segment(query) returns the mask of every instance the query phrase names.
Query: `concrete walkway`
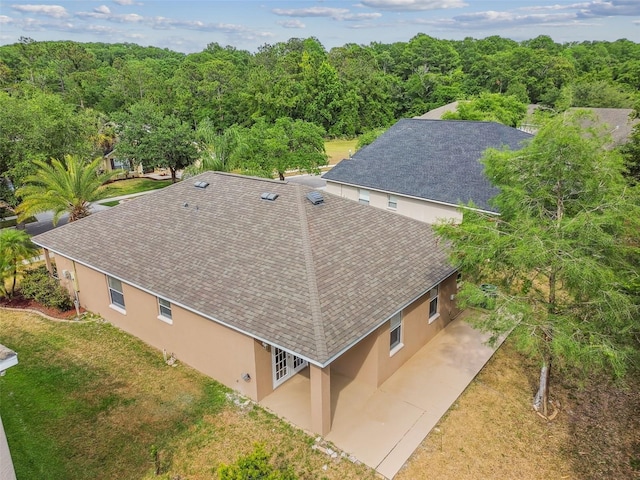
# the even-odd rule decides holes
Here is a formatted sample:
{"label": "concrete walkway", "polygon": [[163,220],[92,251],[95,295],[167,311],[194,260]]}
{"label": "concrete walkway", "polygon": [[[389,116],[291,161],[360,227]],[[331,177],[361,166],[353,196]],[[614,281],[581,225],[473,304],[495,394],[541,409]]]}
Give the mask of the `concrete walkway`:
{"label": "concrete walkway", "polygon": [[[352,455],[387,478],[393,478],[432,429],[496,351],[484,344],[489,336],[476,331],[465,322],[464,313],[451,323],[376,390],[365,384],[332,373],[331,379],[332,401],[334,412],[331,432],[325,438],[342,450]],[[309,429],[308,420],[310,416],[308,375],[299,374],[284,384],[260,403],[264,406],[304,429]]]}

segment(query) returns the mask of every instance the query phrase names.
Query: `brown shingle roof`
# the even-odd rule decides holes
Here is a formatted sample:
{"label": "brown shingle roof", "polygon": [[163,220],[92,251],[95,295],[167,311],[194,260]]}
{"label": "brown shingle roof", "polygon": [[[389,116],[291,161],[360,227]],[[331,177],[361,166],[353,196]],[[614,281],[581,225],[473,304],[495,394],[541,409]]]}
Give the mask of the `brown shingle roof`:
{"label": "brown shingle roof", "polygon": [[[397,311],[454,271],[439,247],[429,225],[325,193],[325,204],[313,206],[306,198],[309,187],[225,174],[209,172],[35,237],[35,243],[165,298],[215,320],[297,354],[323,366],[381,324]],[[263,191],[280,194],[276,201],[260,200]],[[205,190],[193,186],[199,179],[211,183]]]}

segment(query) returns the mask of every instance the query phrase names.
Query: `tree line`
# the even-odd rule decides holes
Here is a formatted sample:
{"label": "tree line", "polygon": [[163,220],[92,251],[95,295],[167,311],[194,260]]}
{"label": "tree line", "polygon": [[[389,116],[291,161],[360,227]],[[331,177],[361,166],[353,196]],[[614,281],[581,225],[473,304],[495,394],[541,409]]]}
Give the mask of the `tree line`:
{"label": "tree line", "polygon": [[[135,160],[175,169],[185,167],[215,144],[233,140],[224,167],[270,176],[292,167],[312,170],[324,162],[317,137],[352,137],[389,126],[400,118],[418,115],[455,100],[467,99],[490,93],[510,97],[521,103],[541,103],[560,112],[571,106],[610,107],[634,107],[640,86],[640,44],[627,40],[557,44],[547,35],[521,42],[494,36],[483,39],[442,40],[420,33],[406,42],[351,44],[326,50],[315,37],[263,45],[254,53],[213,43],[198,53],[184,54],[165,49],[127,44],[82,43],[67,41],[38,42],[25,37],[15,44],[0,47],[0,131],[0,176],[8,176],[18,185],[34,171],[33,160],[62,159],[67,153],[87,158],[110,153],[119,141],[120,152]],[[313,146],[301,154],[297,148],[311,140]],[[192,148],[208,137],[208,147]],[[223,136],[230,128],[236,134]]]}

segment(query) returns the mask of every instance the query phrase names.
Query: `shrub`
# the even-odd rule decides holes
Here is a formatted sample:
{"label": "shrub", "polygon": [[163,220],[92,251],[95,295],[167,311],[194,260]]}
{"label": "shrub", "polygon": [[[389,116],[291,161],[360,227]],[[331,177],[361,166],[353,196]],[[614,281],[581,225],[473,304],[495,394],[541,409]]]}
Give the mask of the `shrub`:
{"label": "shrub", "polygon": [[227,465],[221,465],[218,469],[217,473],[220,480],[297,480],[295,474],[288,468],[279,469],[270,464],[268,455],[265,451],[263,445],[256,445],[254,450],[251,454],[239,458],[235,464]]}
{"label": "shrub", "polygon": [[62,311],[71,309],[73,304],[67,291],[59,284],[57,280],[50,276],[45,266],[41,266],[25,272],[24,277],[21,283],[20,291],[25,298],[32,299],[46,306],[58,309]]}

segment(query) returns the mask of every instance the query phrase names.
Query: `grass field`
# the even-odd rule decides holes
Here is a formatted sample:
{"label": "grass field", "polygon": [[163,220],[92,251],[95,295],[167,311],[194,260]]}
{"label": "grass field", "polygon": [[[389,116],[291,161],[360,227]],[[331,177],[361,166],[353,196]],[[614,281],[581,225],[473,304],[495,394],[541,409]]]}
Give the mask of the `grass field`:
{"label": "grass field", "polygon": [[106,185],[103,192],[103,198],[107,198],[138,193],[151,190],[163,188],[171,184],[171,180],[156,180],[148,178],[132,178],[134,179],[119,180]]}
{"label": "grass field", "polygon": [[[218,466],[250,453],[256,443],[264,444],[274,464],[291,466],[300,479],[376,479],[372,470],[345,460],[334,461],[311,448],[314,439],[251,403],[230,394],[227,388],[185,366],[169,367],[163,361],[161,353],[103,322],[65,323],[43,320],[35,315],[2,311],[0,315],[0,342],[19,352],[19,363],[0,378],[0,408],[18,479],[73,479],[116,478],[201,480],[214,478]],[[433,430],[399,473],[397,480],[430,479],[516,479],[529,480],[638,478],[640,471],[640,380],[634,378],[626,389],[599,378],[592,378],[582,390],[553,377],[551,395],[561,409],[555,420],[549,423],[532,412],[530,405],[536,379],[536,365],[520,357],[508,340]],[[161,476],[155,476],[152,451],[158,449]]]}
{"label": "grass field", "polygon": [[159,449],[162,479],[179,478],[193,480],[215,478],[214,473],[220,463],[231,463],[252,451],[255,443],[263,443],[274,461],[291,465],[301,479],[373,479],[373,471],[345,460],[334,463],[326,455],[311,449],[314,439],[253,404],[242,406],[227,397],[229,389],[183,365],[169,367],[163,361],[162,354],[121,331],[102,322],[64,323],[43,320],[35,315],[0,311],[0,342],[18,352],[19,363],[0,378],[0,408],[18,479],[114,479],[118,478],[155,479],[152,448]]}
{"label": "grass field", "polygon": [[342,160],[349,157],[349,152],[355,153],[355,147],[357,142],[357,138],[348,140],[342,139],[327,140],[325,143],[325,149],[328,156],[330,165],[334,165],[338,163]]}

